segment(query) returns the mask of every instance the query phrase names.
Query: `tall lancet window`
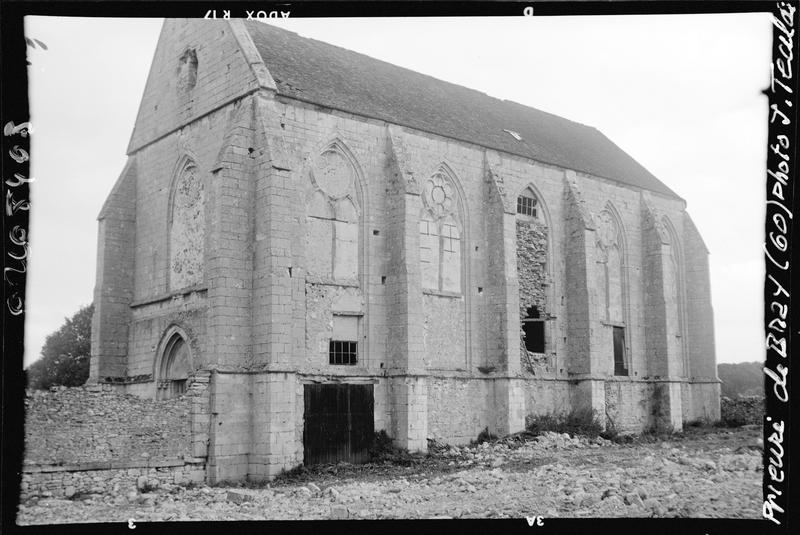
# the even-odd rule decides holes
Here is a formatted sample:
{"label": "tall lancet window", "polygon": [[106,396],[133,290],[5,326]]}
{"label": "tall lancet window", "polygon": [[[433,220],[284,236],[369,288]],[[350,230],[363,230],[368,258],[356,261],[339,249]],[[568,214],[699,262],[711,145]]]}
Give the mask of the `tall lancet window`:
{"label": "tall lancet window", "polygon": [[199,284],[203,281],[205,234],[205,197],[203,181],[195,165],[188,161],[183,167],[175,183],[170,211],[169,230],[169,288],[175,290]]}
{"label": "tall lancet window", "polygon": [[354,166],[336,146],[332,146],[320,155],[310,173],[311,189],[306,201],[307,224],[306,229],[306,256],[308,276],[321,282],[334,282],[357,283],[359,272],[359,232],[360,210],[357,189],[357,176]]}
{"label": "tall lancet window", "polygon": [[613,339],[614,371],[615,375],[628,375],[628,358],[626,354],[625,331],[625,295],[623,265],[623,243],[620,226],[612,213],[608,210],[603,210],[597,217],[596,242],[597,258],[596,287],[603,320],[612,327]]}
{"label": "tall lancet window", "polygon": [[683,375],[688,374],[688,365],[685,360],[683,333],[684,318],[682,277],[680,268],[681,264],[681,256],[676,232],[668,219],[664,218],[662,222],[669,236],[669,255],[664,264],[664,292],[666,301],[666,310],[668,323],[668,353],[675,354],[683,369]]}
{"label": "tall lancet window", "polygon": [[517,269],[520,291],[521,349],[523,363],[528,367],[541,357],[529,358],[529,357],[546,353],[547,292],[548,232],[540,200],[529,186],[517,198],[516,238],[517,242]]}
{"label": "tall lancet window", "polygon": [[422,195],[423,205],[420,217],[420,255],[422,286],[423,289],[455,293],[462,293],[462,239],[463,227],[460,202],[453,181],[444,170],[438,170],[424,185]]}

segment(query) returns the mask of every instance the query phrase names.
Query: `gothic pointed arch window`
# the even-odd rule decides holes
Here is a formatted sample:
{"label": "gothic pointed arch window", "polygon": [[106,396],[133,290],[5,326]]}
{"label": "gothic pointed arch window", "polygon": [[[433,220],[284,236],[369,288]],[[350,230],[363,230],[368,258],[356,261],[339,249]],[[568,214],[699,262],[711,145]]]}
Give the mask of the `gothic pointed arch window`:
{"label": "gothic pointed arch window", "polygon": [[453,180],[445,170],[440,168],[425,182],[422,193],[422,208],[420,214],[420,252],[421,282],[423,290],[439,291],[456,294],[462,294],[462,239],[463,229],[462,206]]}
{"label": "gothic pointed arch window", "polygon": [[540,199],[529,185],[517,198],[516,236],[517,240],[517,270],[520,292],[521,352],[525,363],[529,362],[528,356],[532,354],[545,354],[547,347],[547,331],[546,326],[548,318],[547,287],[549,283],[548,271],[549,251],[548,229]]}
{"label": "gothic pointed arch window", "polygon": [[186,392],[188,379],[191,368],[191,356],[189,346],[181,333],[173,332],[168,338],[161,355],[159,362],[157,385],[157,399],[167,399],[181,395]]}
{"label": "gothic pointed arch window", "polygon": [[667,234],[669,242],[668,247],[668,257],[664,263],[663,284],[665,292],[668,335],[669,353],[676,354],[683,368],[683,375],[688,374],[687,352],[685,352],[683,331],[685,323],[683,272],[681,268],[682,264],[682,253],[677,233],[668,218],[664,216],[662,220],[662,224]]}
{"label": "gothic pointed arch window", "polygon": [[169,225],[169,289],[175,290],[199,284],[203,281],[204,271],[205,227],[205,194],[203,181],[197,168],[191,160],[187,160],[181,169],[175,181],[171,198]]}
{"label": "gothic pointed arch window", "polygon": [[621,226],[612,210],[607,207],[596,216],[596,282],[595,287],[598,293],[598,302],[602,308],[601,317],[605,324],[612,329],[612,345],[614,360],[614,374],[620,376],[629,376],[629,357],[626,350],[626,289],[624,271],[624,242]]}
{"label": "gothic pointed arch window", "polygon": [[310,185],[306,199],[306,250],[307,274],[311,279],[320,282],[336,282],[358,284],[360,251],[359,247],[361,236],[360,228],[361,212],[358,176],[354,164],[338,144],[333,144],[320,154],[309,173]]}

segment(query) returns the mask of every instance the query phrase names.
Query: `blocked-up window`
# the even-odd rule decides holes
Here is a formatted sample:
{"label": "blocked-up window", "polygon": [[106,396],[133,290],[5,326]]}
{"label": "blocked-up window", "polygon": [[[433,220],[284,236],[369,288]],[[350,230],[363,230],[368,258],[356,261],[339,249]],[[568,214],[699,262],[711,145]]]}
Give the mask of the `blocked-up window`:
{"label": "blocked-up window", "polygon": [[451,216],[442,221],[441,241],[442,245],[442,290],[453,292],[459,292],[461,289],[461,252],[460,233],[455,221]]}
{"label": "blocked-up window", "polygon": [[198,62],[195,50],[190,49],[185,51],[179,60],[178,73],[178,89],[181,91],[189,91],[195,87],[197,80],[197,74]]}
{"label": "blocked-up window", "polygon": [[537,306],[527,308],[527,317],[522,320],[522,324],[524,336],[525,346],[526,350],[533,353],[545,353],[545,319],[541,317]]}
{"label": "blocked-up window", "polygon": [[171,290],[180,289],[203,282],[205,233],[205,204],[204,185],[200,174],[194,164],[187,163],[175,183],[170,214],[169,244],[170,258],[169,285]]}
{"label": "blocked-up window", "polygon": [[423,207],[420,217],[420,239],[419,243],[420,253],[421,281],[423,289],[457,293],[461,293],[462,250],[460,204],[452,179],[443,171],[438,171],[426,182],[421,196]]}
{"label": "blocked-up window", "polygon": [[439,236],[436,222],[428,220],[420,220],[420,248],[421,280],[423,288],[432,289],[438,289],[439,269]]}
{"label": "blocked-up window", "polygon": [[357,282],[359,270],[359,246],[360,234],[359,227],[360,215],[357,186],[357,176],[354,166],[343,154],[338,146],[333,146],[320,155],[310,175],[310,191],[306,199],[306,267],[308,275],[328,281],[347,282]]}
{"label": "blocked-up window", "polygon": [[623,327],[613,327],[613,341],[614,363],[614,374],[618,376],[627,376],[628,372],[627,365],[625,361],[625,336]]}
{"label": "blocked-up window", "polygon": [[158,391],[157,394],[158,399],[166,399],[186,393],[190,365],[189,362],[189,349],[182,336],[176,333],[170,339],[165,347],[161,362],[159,373]]}

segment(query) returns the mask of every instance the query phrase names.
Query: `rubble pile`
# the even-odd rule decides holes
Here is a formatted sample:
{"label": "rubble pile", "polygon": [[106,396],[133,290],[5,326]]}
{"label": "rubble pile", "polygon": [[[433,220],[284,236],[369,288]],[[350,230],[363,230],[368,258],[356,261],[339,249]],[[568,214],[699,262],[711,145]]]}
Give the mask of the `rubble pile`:
{"label": "rubble pile", "polygon": [[300,478],[283,478],[251,488],[161,485],[143,480],[141,487],[119,489],[117,493],[69,500],[43,499],[29,501],[19,508],[19,524],[101,521],[228,520],[290,519],[470,518],[521,518],[529,514],[550,517],[691,517],[760,518],[761,507],[762,452],[758,445],[758,429],[744,427],[731,430],[725,429],[652,443],[620,444],[550,432],[537,437],[513,436],[491,442],[460,446],[435,445],[430,456],[418,456],[418,464],[334,465],[306,470]]}

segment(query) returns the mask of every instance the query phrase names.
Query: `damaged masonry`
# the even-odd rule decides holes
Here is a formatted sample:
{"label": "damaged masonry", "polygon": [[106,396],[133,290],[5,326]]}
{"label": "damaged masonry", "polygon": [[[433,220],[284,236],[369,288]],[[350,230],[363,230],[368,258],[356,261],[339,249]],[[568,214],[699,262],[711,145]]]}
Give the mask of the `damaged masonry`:
{"label": "damaged masonry", "polygon": [[425,452],[429,439],[453,445],[466,444],[484,430],[499,436],[523,430],[526,417],[587,409],[620,431],[637,431],[655,425],[678,430],[688,421],[719,418],[719,383],[716,372],[707,249],[686,210],[686,202],[595,129],[444,82],[255,21],[167,20],[163,27],[127,152],[128,161],[100,213],[90,385],[159,401],[185,396],[187,418],[176,448],[192,458],[191,475],[208,481],[265,480],[305,463],[361,460],[375,432],[384,431],[400,448]]}

